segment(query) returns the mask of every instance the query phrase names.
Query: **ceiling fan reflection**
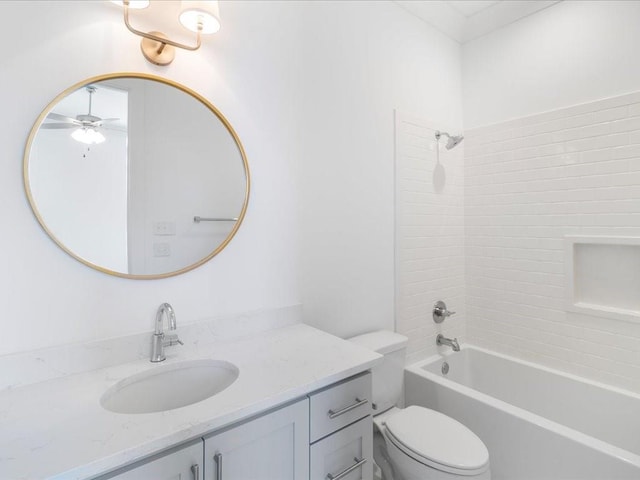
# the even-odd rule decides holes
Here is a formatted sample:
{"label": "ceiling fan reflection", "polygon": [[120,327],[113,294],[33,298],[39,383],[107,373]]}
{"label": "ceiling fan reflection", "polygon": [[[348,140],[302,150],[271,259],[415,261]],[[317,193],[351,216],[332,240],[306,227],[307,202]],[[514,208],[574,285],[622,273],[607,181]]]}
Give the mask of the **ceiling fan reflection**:
{"label": "ceiling fan reflection", "polygon": [[82,143],[91,144],[101,143],[106,139],[99,131],[99,129],[116,130],[121,130],[118,128],[113,128],[104,124],[118,121],[120,118],[109,118],[103,119],[92,114],[92,97],[96,90],[95,86],[90,85],[85,87],[89,95],[89,105],[87,114],[78,114],[75,118],[56,113],[51,111],[46,117],[47,120],[55,120],[56,122],[45,123],[40,126],[44,129],[67,129],[76,128],[71,137]]}

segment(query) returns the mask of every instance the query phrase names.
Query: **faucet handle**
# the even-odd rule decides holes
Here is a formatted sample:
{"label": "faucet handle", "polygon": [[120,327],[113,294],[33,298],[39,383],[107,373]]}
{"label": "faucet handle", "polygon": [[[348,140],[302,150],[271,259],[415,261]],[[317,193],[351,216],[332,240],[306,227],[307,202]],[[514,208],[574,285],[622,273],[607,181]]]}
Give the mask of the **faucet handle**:
{"label": "faucet handle", "polygon": [[435,323],[442,323],[446,318],[455,314],[455,311],[449,311],[446,306],[445,302],[440,300],[435,303],[433,308],[433,312],[432,316]]}
{"label": "faucet handle", "polygon": [[177,334],[173,334],[167,335],[165,333],[165,337],[163,342],[164,346],[174,346],[179,344],[180,345],[184,345],[184,344],[179,338]]}

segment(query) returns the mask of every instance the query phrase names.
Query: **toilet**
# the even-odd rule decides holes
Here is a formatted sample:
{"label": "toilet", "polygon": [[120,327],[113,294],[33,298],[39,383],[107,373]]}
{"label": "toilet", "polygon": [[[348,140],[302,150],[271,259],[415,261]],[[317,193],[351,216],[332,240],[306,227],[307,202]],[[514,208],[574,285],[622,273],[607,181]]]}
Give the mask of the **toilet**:
{"label": "toilet", "polygon": [[481,439],[465,426],[454,419],[434,410],[418,406],[399,408],[395,405],[402,399],[403,372],[406,353],[407,337],[388,331],[377,331],[350,338],[349,341],[384,355],[382,363],[372,368],[374,428],[374,461],[382,473],[382,480],[490,480],[489,452]]}

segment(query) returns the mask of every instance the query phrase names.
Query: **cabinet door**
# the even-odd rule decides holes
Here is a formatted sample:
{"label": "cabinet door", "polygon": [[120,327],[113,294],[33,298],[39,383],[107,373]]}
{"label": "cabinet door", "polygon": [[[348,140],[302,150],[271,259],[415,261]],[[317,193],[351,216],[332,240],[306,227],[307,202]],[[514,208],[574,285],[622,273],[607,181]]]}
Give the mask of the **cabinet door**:
{"label": "cabinet door", "polygon": [[188,446],[164,452],[149,459],[129,467],[124,468],[110,474],[99,477],[97,480],[203,480],[204,476],[203,461],[203,445],[202,440],[200,440]]}
{"label": "cabinet door", "polygon": [[368,416],[355,423],[324,438],[311,446],[311,457],[310,480],[325,480],[329,477],[344,480],[371,480],[373,473],[373,429],[372,418]]}
{"label": "cabinet door", "polygon": [[305,480],[309,478],[309,421],[308,398],[218,434],[205,438],[205,479],[210,480]]}

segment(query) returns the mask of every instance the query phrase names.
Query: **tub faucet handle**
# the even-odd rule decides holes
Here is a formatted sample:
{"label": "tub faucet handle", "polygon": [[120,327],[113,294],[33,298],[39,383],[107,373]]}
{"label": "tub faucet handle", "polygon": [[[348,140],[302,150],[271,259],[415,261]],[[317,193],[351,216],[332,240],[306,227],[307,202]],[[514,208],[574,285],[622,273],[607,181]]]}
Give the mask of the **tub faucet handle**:
{"label": "tub faucet handle", "polygon": [[433,308],[433,319],[435,323],[442,323],[446,318],[455,314],[455,311],[449,311],[444,301],[438,300],[435,304]]}

